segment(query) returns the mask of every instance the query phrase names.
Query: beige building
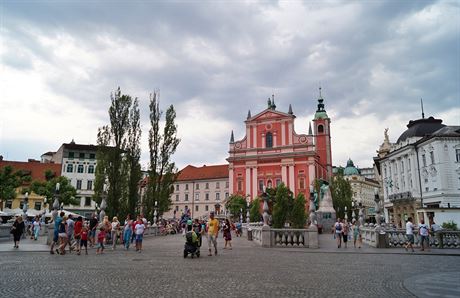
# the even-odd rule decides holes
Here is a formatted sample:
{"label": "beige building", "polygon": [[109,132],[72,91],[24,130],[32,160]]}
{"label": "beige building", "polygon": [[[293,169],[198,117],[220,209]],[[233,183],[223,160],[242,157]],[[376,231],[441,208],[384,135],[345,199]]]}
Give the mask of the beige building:
{"label": "beige building", "polygon": [[180,171],[179,176],[174,186],[174,191],[171,196],[172,206],[171,210],[165,213],[163,217],[167,219],[172,218],[179,218],[184,213],[189,212],[192,218],[196,218],[208,215],[210,211],[214,211],[218,214],[224,213],[224,202],[229,196],[229,176],[228,165],[216,165],[197,167],[189,165]]}

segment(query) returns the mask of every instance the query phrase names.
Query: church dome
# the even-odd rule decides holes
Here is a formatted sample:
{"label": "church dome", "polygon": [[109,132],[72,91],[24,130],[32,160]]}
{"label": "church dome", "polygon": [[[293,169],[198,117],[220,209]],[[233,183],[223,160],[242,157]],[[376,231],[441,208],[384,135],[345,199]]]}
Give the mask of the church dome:
{"label": "church dome", "polygon": [[359,171],[358,170],[354,165],[353,161],[350,158],[347,162],[347,165],[344,170],[344,175],[346,176],[355,175],[359,175]]}
{"label": "church dome", "polygon": [[445,127],[441,119],[437,119],[430,117],[426,119],[424,118],[412,121],[411,119],[407,125],[408,129],[402,133],[400,137],[398,138],[397,143],[402,142],[409,138],[414,137],[423,137],[429,135],[438,130]]}

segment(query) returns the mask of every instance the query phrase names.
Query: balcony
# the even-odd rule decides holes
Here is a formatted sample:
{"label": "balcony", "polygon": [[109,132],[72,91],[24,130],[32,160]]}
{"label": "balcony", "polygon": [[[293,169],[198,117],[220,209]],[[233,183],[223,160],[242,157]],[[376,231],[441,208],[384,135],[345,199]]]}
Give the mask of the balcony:
{"label": "balcony", "polygon": [[414,201],[417,199],[413,197],[411,192],[401,192],[403,193],[398,193],[390,195],[389,197],[389,201],[393,203],[398,202],[409,202]]}

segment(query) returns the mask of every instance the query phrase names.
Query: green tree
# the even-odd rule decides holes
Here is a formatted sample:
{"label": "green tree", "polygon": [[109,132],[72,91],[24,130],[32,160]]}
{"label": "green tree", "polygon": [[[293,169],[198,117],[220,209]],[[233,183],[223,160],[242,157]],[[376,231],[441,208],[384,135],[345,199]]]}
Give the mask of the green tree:
{"label": "green tree", "polygon": [[151,127],[149,131],[149,141],[150,163],[148,188],[144,202],[144,209],[146,214],[149,218],[153,217],[154,209],[154,202],[158,201],[158,211],[160,216],[171,208],[171,201],[170,196],[173,191],[173,185],[177,178],[177,168],[171,158],[175,152],[181,140],[177,136],[177,126],[175,123],[176,113],[172,104],[170,105],[165,114],[165,123],[162,134],[160,131],[160,121],[162,114],[159,103],[159,92],[155,91],[150,97],[150,121]]}
{"label": "green tree", "polygon": [[104,185],[107,184],[107,208],[106,212],[109,217],[117,215],[122,218],[131,207],[136,202],[137,196],[129,197],[132,193],[131,184],[131,179],[136,179],[140,170],[135,164],[140,151],[138,153],[140,133],[139,114],[137,99],[134,99],[134,104],[131,96],[122,94],[120,87],[111,94],[111,105],[109,109],[109,118],[110,124],[99,128],[97,138],[98,147],[95,186],[95,200],[100,203]]}
{"label": "green tree", "polygon": [[289,215],[289,220],[291,223],[293,228],[304,228],[306,223],[306,217],[307,219],[305,205],[306,203],[305,196],[301,193],[297,195],[297,196],[293,203],[293,205]]}
{"label": "green tree", "polygon": [[260,202],[261,202],[260,198],[255,198],[252,202],[250,206],[250,221],[253,222],[259,222],[261,217],[260,210]]}
{"label": "green tree", "polygon": [[225,205],[226,209],[230,211],[234,218],[238,218],[242,208],[243,215],[243,219],[244,218],[247,210],[247,203],[245,197],[244,197],[240,195],[231,195],[228,199]]}
{"label": "green tree", "polygon": [[3,210],[3,202],[7,200],[13,200],[16,196],[16,188],[20,186],[22,182],[20,174],[14,172],[13,168],[10,166],[6,166],[0,169],[0,210]]}
{"label": "green tree", "polygon": [[51,179],[47,181],[40,181],[36,180],[32,182],[30,186],[30,190],[39,195],[48,198],[48,202],[50,205],[50,209],[52,208],[53,200],[56,188],[56,184],[58,183],[60,184],[59,193],[59,202],[65,205],[71,204],[76,205],[81,204],[75,197],[77,193],[75,188],[71,185],[70,180],[63,176],[59,176]]}
{"label": "green tree", "polygon": [[274,228],[283,228],[288,218],[290,209],[291,209],[293,202],[292,192],[282,183],[276,188],[275,202],[274,200],[272,219],[273,219],[273,224]]}
{"label": "green tree", "polygon": [[330,186],[334,209],[337,211],[337,218],[344,218],[345,212],[345,207],[347,207],[348,218],[351,218],[352,202],[352,195],[353,195],[351,186],[348,180],[345,179],[343,175],[338,174],[332,178]]}

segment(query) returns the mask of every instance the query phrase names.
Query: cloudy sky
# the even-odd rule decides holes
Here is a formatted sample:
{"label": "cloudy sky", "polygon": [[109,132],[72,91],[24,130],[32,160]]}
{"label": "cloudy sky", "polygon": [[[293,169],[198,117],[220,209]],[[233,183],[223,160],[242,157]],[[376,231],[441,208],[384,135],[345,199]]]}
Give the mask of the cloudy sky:
{"label": "cloudy sky", "polygon": [[290,103],[297,118],[295,125],[297,133],[306,133],[317,105],[318,87],[321,83],[328,114],[332,120],[333,165],[344,165],[350,156],[359,167],[371,166],[373,156],[383,140],[383,130],[388,127],[391,142],[396,140],[409,120],[420,118],[420,98],[424,99],[425,113],[443,119],[445,124],[460,125],[460,5],[458,1],[262,1],[16,1],[2,0],[0,15],[1,38],[0,49],[0,154],[10,160],[38,159],[43,152],[57,150],[61,144],[73,140],[83,144],[96,143],[97,128],[107,123],[111,92],[120,85],[122,92],[140,99],[143,134],[143,167],[148,163],[147,135],[149,94],[159,88],[161,93],[161,105],[164,110],[172,103],[176,109],[179,135],[182,140],[175,157],[178,166],[226,163],[230,133],[233,128],[236,140],[245,136],[244,122],[249,108],[253,115],[263,110],[270,95],[274,93],[278,110],[286,112]]}

